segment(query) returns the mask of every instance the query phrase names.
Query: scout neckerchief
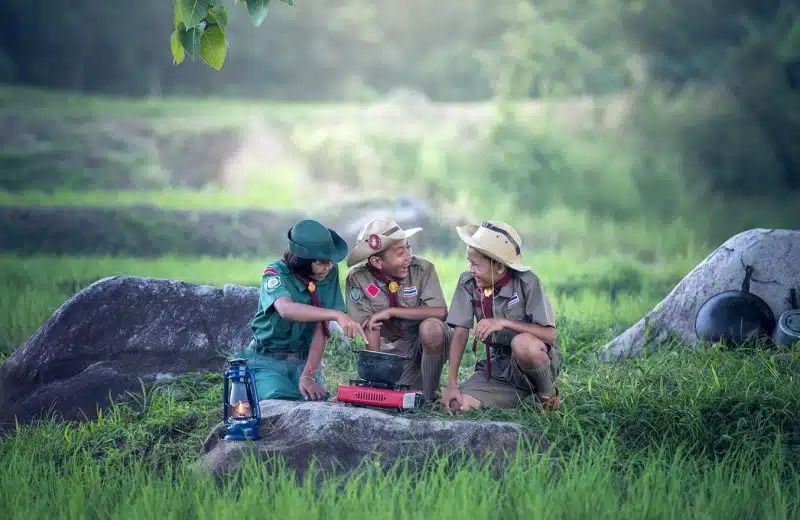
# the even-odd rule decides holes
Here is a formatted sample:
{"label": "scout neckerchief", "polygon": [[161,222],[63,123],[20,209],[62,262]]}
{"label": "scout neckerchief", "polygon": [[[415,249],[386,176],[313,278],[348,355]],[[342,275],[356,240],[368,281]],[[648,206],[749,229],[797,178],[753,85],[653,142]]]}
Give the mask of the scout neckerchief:
{"label": "scout neckerchief", "polygon": [[[481,289],[476,285],[476,292],[478,296],[479,300],[473,300],[473,306],[481,308],[483,319],[491,319],[494,317],[493,312],[493,301],[495,293],[511,281],[511,273],[507,270],[503,276],[495,282],[493,287]],[[489,344],[485,344],[486,354],[486,362],[488,377],[491,377],[491,357]],[[473,352],[477,352],[477,338],[474,338],[472,346]]]}
{"label": "scout neckerchief", "polygon": [[382,282],[386,285],[389,292],[389,299],[391,307],[398,307],[397,291],[399,286],[397,282],[391,279],[370,265],[367,266],[371,274],[377,279]]}
{"label": "scout neckerchief", "polygon": [[[309,279],[304,277],[297,273],[293,272],[293,275],[306,286],[310,294],[313,305],[317,307],[322,308],[316,290],[316,284]],[[330,332],[328,328],[328,323],[323,321],[318,322],[322,325],[324,335],[326,340],[330,338]]]}

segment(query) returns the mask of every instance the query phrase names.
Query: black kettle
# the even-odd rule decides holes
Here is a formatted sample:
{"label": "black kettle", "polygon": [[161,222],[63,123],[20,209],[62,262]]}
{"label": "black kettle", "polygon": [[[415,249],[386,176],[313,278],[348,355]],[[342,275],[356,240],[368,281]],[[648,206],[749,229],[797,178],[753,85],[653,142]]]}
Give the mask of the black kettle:
{"label": "black kettle", "polygon": [[740,291],[732,290],[720,293],[708,299],[699,309],[695,321],[695,328],[698,339],[702,341],[717,342],[722,342],[730,346],[738,346],[747,341],[759,338],[766,338],[771,339],[776,323],[774,313],[765,301],[749,291],[753,267],[748,265],[745,269],[745,275]]}

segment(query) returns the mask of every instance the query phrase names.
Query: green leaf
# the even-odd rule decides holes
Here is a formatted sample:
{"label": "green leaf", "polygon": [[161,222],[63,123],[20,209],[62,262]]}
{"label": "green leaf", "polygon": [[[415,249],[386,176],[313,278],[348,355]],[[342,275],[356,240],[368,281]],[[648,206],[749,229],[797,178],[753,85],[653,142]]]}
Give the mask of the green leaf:
{"label": "green leaf", "polygon": [[179,0],[180,4],[183,24],[188,28],[192,28],[198,25],[206,18],[209,4],[209,0]]}
{"label": "green leaf", "polygon": [[216,70],[220,70],[225,60],[227,48],[227,43],[223,32],[219,26],[211,26],[202,35],[200,46],[200,57],[204,62]]}
{"label": "green leaf", "polygon": [[246,0],[248,11],[252,22],[257,28],[261,25],[266,17],[270,0]]}
{"label": "green leaf", "polygon": [[178,28],[172,32],[170,39],[170,46],[173,58],[174,66],[182,63],[185,58],[185,51],[181,43]]}
{"label": "green leaf", "polygon": [[201,40],[204,28],[197,27],[193,27],[189,29],[180,31],[179,35],[181,44],[185,50],[193,60],[197,58],[200,52]]}
{"label": "green leaf", "polygon": [[225,34],[228,22],[228,16],[227,9],[223,7],[213,7],[208,10],[208,20],[219,27],[224,35]]}
{"label": "green leaf", "polygon": [[178,29],[182,21],[182,13],[181,0],[173,0],[173,25],[175,30],[179,30]]}

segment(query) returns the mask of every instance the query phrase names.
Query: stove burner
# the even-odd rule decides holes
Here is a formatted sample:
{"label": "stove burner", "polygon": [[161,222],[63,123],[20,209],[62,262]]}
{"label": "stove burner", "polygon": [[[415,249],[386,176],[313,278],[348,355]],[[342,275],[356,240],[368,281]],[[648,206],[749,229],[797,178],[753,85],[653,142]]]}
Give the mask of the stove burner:
{"label": "stove burner", "polygon": [[362,387],[376,388],[399,391],[408,390],[412,389],[410,385],[390,384],[391,383],[374,382],[368,381],[361,379],[354,379],[350,381],[350,385]]}

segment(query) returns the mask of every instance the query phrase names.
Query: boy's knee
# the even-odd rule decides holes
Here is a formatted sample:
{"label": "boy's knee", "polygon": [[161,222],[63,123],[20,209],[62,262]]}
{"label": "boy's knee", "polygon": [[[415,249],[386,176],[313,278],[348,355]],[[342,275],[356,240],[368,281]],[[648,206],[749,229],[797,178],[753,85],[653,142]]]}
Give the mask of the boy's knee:
{"label": "boy's knee", "polygon": [[426,353],[437,354],[443,351],[445,340],[445,336],[443,328],[443,322],[435,318],[429,318],[422,321],[419,328],[420,341],[423,349]]}
{"label": "boy's knee", "polygon": [[519,365],[525,369],[534,369],[544,365],[550,362],[547,345],[542,341],[529,333],[520,333],[513,338],[511,343],[512,355]]}

